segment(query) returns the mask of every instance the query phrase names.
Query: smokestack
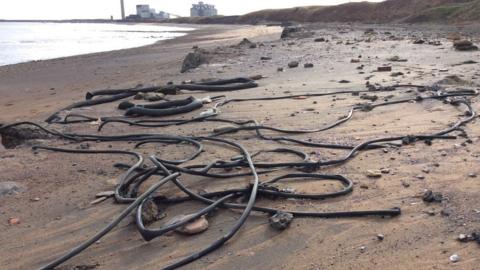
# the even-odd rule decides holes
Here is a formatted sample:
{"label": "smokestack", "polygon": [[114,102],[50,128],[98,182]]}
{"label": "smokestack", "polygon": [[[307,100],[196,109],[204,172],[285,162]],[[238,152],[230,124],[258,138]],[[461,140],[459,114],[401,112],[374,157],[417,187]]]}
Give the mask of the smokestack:
{"label": "smokestack", "polygon": [[121,4],[121,14],[122,20],[125,20],[125,11],[124,4],[124,0],[120,0]]}

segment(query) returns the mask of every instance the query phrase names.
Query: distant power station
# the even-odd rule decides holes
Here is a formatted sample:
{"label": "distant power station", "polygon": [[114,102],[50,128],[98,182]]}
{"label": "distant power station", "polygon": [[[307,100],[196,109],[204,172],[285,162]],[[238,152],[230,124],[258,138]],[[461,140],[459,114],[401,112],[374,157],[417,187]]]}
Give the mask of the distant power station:
{"label": "distant power station", "polygon": [[[120,0],[121,10],[121,16],[122,20],[135,21],[145,21],[158,20],[169,19],[171,15],[175,17],[180,17],[180,16],[172,14],[162,11],[157,12],[152,7],[151,9],[149,5],[143,4],[136,5],[136,14],[130,15],[127,18],[125,15],[125,7],[124,0]],[[207,4],[201,1],[196,4],[192,4],[190,11],[190,17],[204,17],[217,16],[218,14],[217,10],[214,5]]]}
{"label": "distant power station", "polygon": [[155,9],[149,7],[151,6],[147,5],[137,5],[136,7],[137,15],[139,18],[144,19],[167,19],[170,17],[168,13],[161,11],[160,10],[157,14],[155,10]]}
{"label": "distant power station", "polygon": [[191,17],[205,17],[216,16],[217,14],[217,10],[214,5],[206,4],[203,2],[198,2],[198,4],[193,4],[191,9],[190,12]]}

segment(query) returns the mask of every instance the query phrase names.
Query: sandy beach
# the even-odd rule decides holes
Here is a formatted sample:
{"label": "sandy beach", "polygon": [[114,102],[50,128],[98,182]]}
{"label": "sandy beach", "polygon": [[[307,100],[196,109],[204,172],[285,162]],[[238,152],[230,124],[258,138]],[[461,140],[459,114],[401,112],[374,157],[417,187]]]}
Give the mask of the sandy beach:
{"label": "sandy beach", "polygon": [[[262,97],[350,90],[366,90],[366,84],[386,86],[398,84],[439,85],[447,89],[480,89],[480,51],[459,52],[453,49],[451,36],[460,36],[480,45],[480,36],[475,27],[331,24],[314,24],[307,27],[308,36],[280,39],[281,27],[253,26],[195,25],[196,30],[185,36],[145,47],[20,64],[0,67],[0,125],[24,120],[40,123],[53,112],[85,97],[87,91],[99,89],[130,88],[138,85],[149,86],[192,80],[262,75],[258,88],[217,94],[231,98]],[[393,218],[295,219],[287,230],[281,232],[271,229],[265,214],[253,213],[238,234],[219,250],[188,265],[184,269],[479,269],[478,244],[457,242],[458,235],[480,230],[480,175],[480,129],[477,119],[463,127],[469,137],[452,140],[434,140],[432,145],[418,142],[400,147],[365,151],[343,165],[323,168],[317,173],[345,175],[354,182],[354,192],[346,196],[322,201],[295,200],[259,201],[260,205],[287,209],[327,211],[402,208],[402,215]],[[98,192],[112,190],[121,171],[112,165],[117,162],[132,162],[128,158],[103,155],[76,155],[32,150],[29,143],[10,149],[0,148],[1,181],[17,182],[25,188],[19,194],[0,197],[0,263],[2,269],[35,269],[55,258],[98,231],[125,207],[110,199],[95,205],[90,204]],[[221,214],[209,217],[210,227],[204,233],[189,237],[173,233],[146,243],[136,231],[132,218],[128,218],[104,238],[64,265],[62,269],[158,269],[203,247],[220,236],[239,217],[236,211],[222,210]],[[376,108],[369,112],[358,112],[345,124],[324,132],[295,136],[306,140],[350,144],[384,136],[430,133],[444,129],[465,115],[465,107],[446,106],[437,99]],[[240,120],[254,119],[263,124],[280,128],[313,129],[335,121],[346,114],[351,106],[366,101],[361,97],[349,94],[332,96],[229,104],[221,109],[221,118]],[[159,128],[144,128],[118,124],[107,125],[101,135],[126,134],[135,132],[207,136],[219,123],[203,122],[190,125]],[[193,190],[222,189],[245,183],[245,179],[221,180],[192,177],[185,180]],[[183,58],[195,46],[208,50],[211,57],[209,63],[180,74]],[[251,151],[283,146],[275,142],[252,139],[253,130],[224,136],[239,141]],[[160,148],[146,146],[138,150],[147,157],[151,153],[180,157],[188,153],[188,146],[171,146]],[[116,103],[74,110],[90,116],[121,116]],[[305,152],[322,160],[343,156],[346,151],[300,147]],[[334,190],[338,185],[307,182],[293,185],[296,190],[322,192]],[[48,125],[64,132],[97,133],[95,124],[81,125]],[[413,97],[412,89],[374,93],[379,101]],[[199,161],[230,157],[233,153],[211,144]],[[198,204],[187,202],[167,209],[166,218],[201,208]],[[427,189],[442,193],[445,199],[440,203],[425,203],[421,197]],[[88,146],[97,149],[130,149],[129,143],[93,143]],[[79,145],[63,140],[42,140],[41,144],[73,148]],[[183,92],[173,98],[206,97],[209,93]],[[285,162],[290,157],[272,154],[260,158]],[[255,48],[237,45],[245,38],[256,44]],[[376,178],[368,177],[368,170],[382,170],[382,175]],[[454,264],[448,258],[457,253],[462,259]],[[473,97],[472,108],[480,110],[478,97]],[[378,67],[390,66],[392,71],[378,72]],[[186,120],[199,113],[193,112],[180,116]],[[288,68],[291,61],[299,61],[298,68]],[[8,224],[12,217],[20,220],[17,225]],[[262,176],[268,179],[277,175],[273,173]],[[425,40],[424,44],[413,44],[420,39]],[[175,190],[172,184],[166,190]]]}

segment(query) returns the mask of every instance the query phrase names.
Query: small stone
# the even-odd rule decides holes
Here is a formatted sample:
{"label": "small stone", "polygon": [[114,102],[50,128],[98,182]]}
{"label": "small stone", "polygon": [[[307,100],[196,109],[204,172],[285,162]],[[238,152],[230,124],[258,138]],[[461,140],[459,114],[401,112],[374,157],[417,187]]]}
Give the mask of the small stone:
{"label": "small stone", "polygon": [[383,234],[377,234],[377,238],[379,241],[383,241],[385,237]]}
{"label": "small stone", "polygon": [[274,215],[269,218],[270,226],[278,230],[284,230],[289,227],[290,224],[293,219],[293,214],[284,212],[278,212]]}
{"label": "small stone", "polygon": [[441,203],[443,200],[443,195],[440,193],[435,193],[431,190],[427,190],[423,195],[422,197],[423,201],[431,203],[434,202]]}
{"label": "small stone", "polygon": [[20,219],[18,218],[11,217],[10,219],[9,217],[8,224],[11,225],[16,225],[20,224]]}
{"label": "small stone", "polygon": [[358,59],[354,58],[353,60],[352,58],[350,62],[353,63],[359,63],[360,61],[360,59]]}
{"label": "small stone", "polygon": [[361,183],[360,188],[365,189],[369,189],[369,186],[366,184],[362,184]]}
{"label": "small stone", "polygon": [[425,178],[425,176],[421,175],[417,175],[416,178],[420,180],[424,180]]}
{"label": "small stone", "polygon": [[367,249],[366,246],[361,246],[360,249],[361,253],[364,253],[366,250]]}
{"label": "small stone", "polygon": [[402,72],[394,72],[389,76],[394,77],[402,76],[405,74]]}
{"label": "small stone", "polygon": [[[123,101],[118,105],[118,109],[122,110],[126,110],[135,106],[135,104],[129,101]],[[143,95],[139,98],[137,99],[143,99]]]}
{"label": "small stone", "polygon": [[460,257],[458,254],[454,254],[452,255],[451,255],[449,259],[452,263],[456,263],[460,261],[461,258]]}
{"label": "small stone", "polygon": [[318,38],[314,39],[314,42],[324,42],[327,40],[324,38]]}
{"label": "small stone", "polygon": [[410,184],[408,182],[404,181],[402,181],[402,186],[404,186],[406,188],[410,187]]}
{"label": "small stone", "polygon": [[209,221],[203,216],[187,224],[182,227],[176,229],[177,232],[188,235],[192,235],[201,233],[207,230],[209,226]]}
{"label": "small stone", "polygon": [[452,210],[448,208],[445,208],[441,210],[440,214],[445,217],[447,217],[451,216],[453,212]]}
{"label": "small stone", "polygon": [[378,178],[382,177],[382,172],[379,170],[368,170],[366,173],[367,177],[374,178]]}
{"label": "small stone", "polygon": [[469,235],[464,234],[460,234],[457,238],[458,241],[463,242],[468,242],[470,240],[468,236]]}
{"label": "small stone", "polygon": [[351,82],[348,80],[340,80],[338,83],[344,84],[349,83]]}
{"label": "small stone", "polygon": [[278,72],[283,72],[284,70],[284,68],[282,67],[280,67],[278,68],[277,69]]}
{"label": "small stone", "polygon": [[477,174],[475,173],[469,173],[468,177],[469,176],[471,178],[476,178],[477,176]]}
{"label": "small stone", "polygon": [[158,206],[157,205],[153,200],[149,199],[150,200],[145,201],[143,205],[142,210],[141,217],[142,215],[142,220],[145,224],[149,224],[154,222],[157,220],[159,212]]}
{"label": "small stone", "polygon": [[297,61],[293,61],[289,63],[288,62],[288,67],[291,68],[297,68],[299,66],[299,62]]}
{"label": "small stone", "polygon": [[390,173],[390,169],[386,168],[382,168],[384,169],[381,169],[381,173],[384,174],[389,174]]}
{"label": "small stone", "polygon": [[98,193],[95,195],[97,198],[104,197],[113,197],[115,195],[115,191],[106,191]]}
{"label": "small stone", "polygon": [[314,66],[314,64],[312,63],[305,63],[304,66],[304,68],[313,68]]}
{"label": "small stone", "polygon": [[165,95],[161,93],[146,93],[144,97],[145,100],[152,102],[159,101],[164,99]]}
{"label": "small stone", "polygon": [[266,57],[264,56],[259,59],[262,61],[268,61],[273,59],[270,57]]}

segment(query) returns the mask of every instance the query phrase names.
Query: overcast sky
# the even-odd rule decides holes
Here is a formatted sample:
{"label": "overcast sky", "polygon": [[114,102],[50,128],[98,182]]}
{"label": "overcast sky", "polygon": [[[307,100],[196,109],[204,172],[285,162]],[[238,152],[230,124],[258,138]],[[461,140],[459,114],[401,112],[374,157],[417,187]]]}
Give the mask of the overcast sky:
{"label": "overcast sky", "polygon": [[[71,19],[76,18],[81,19],[104,18],[108,18],[112,15],[116,18],[120,18],[120,0],[0,0],[0,19]],[[253,11],[270,8],[281,8],[310,5],[331,5],[348,2],[354,2],[356,1],[338,0],[240,0],[204,0],[205,2],[216,5],[220,15],[235,15],[244,14]],[[188,16],[190,7],[192,3],[197,2],[192,0],[125,0],[126,11],[127,15],[135,13],[135,5],[140,4],[148,4],[157,10],[162,10],[177,15]],[[375,0],[371,2],[378,2],[381,0]]]}

